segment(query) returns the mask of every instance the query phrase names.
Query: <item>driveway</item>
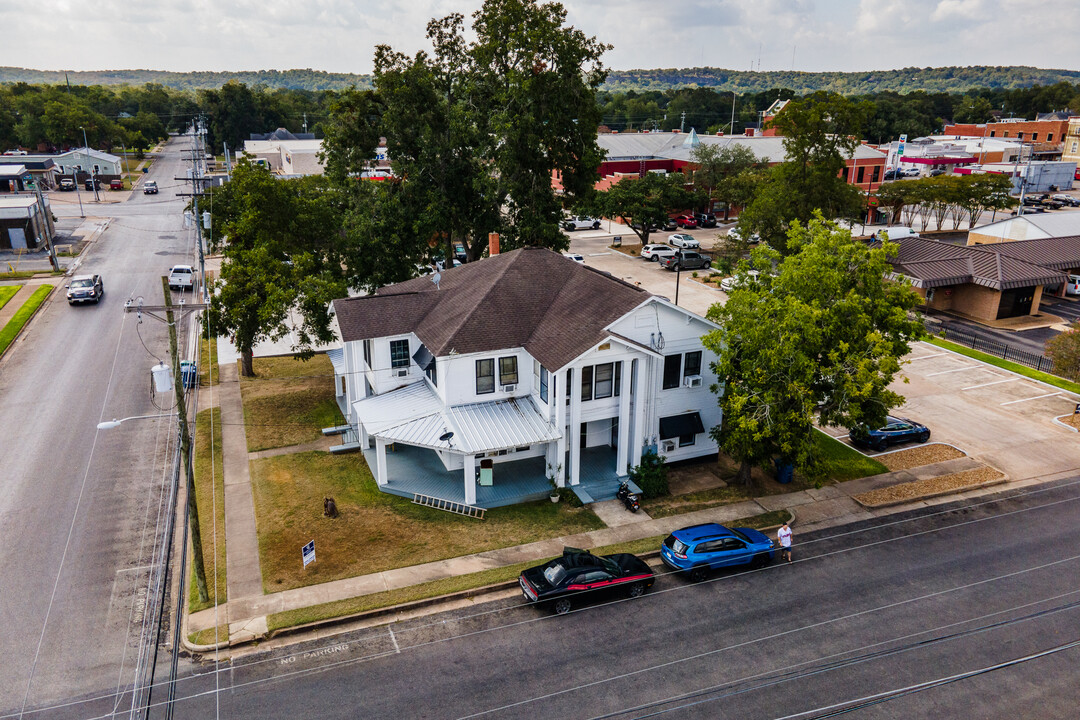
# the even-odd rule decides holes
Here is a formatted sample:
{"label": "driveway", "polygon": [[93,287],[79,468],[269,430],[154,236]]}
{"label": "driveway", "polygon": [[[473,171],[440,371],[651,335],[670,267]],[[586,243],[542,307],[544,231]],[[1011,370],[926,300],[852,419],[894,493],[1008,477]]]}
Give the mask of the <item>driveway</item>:
{"label": "driveway", "polygon": [[[932,440],[954,445],[973,457],[1004,472],[1013,480],[1052,476],[1080,469],[1080,448],[1077,433],[1054,422],[1055,417],[1071,414],[1080,398],[1076,394],[1047,385],[942,349],[928,343],[915,343],[899,378],[891,388],[906,397],[906,403],[893,413],[926,424],[933,432]],[[846,440],[846,430],[830,427],[830,434]]]}

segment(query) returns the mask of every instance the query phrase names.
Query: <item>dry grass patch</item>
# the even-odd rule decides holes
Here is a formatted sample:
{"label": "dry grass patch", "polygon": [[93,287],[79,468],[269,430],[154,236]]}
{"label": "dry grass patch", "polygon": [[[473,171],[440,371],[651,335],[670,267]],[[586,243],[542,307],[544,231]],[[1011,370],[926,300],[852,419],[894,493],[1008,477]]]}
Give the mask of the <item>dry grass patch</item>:
{"label": "dry grass patch", "polygon": [[983,467],[938,477],[900,484],[853,496],[856,501],[867,507],[884,507],[920,499],[961,492],[968,489],[972,489],[1005,477],[1001,472],[989,467]]}
{"label": "dry grass patch", "polygon": [[205,646],[220,643],[228,642],[229,638],[229,634],[228,625],[223,624],[215,628],[208,628],[188,635],[188,641],[194,645]]}
{"label": "dry grass patch", "polygon": [[248,450],[252,452],[312,442],[321,438],[321,428],[343,424],[344,420],[336,403],[333,369],[329,360],[323,353],[307,361],[299,361],[292,357],[272,358],[256,358],[254,362],[256,378],[241,377],[240,383],[243,402]]}
{"label": "dry grass patch", "polygon": [[954,459],[965,457],[965,453],[954,447],[942,444],[931,444],[878,456],[875,458],[891,471],[895,471],[918,467]]}
{"label": "dry grass patch", "polygon": [[200,604],[193,568],[189,574],[189,610],[195,612],[215,605],[215,562],[216,567],[217,604],[226,602],[226,544],[224,518],[224,487],[223,458],[221,452],[221,435],[220,412],[216,407],[197,413],[194,452],[194,471],[196,494],[198,505],[204,564],[210,601]]}
{"label": "dry grass patch", "polygon": [[[361,454],[337,456],[322,452],[305,452],[251,461],[251,469],[264,588],[271,592],[439,560],[601,528],[603,524],[591,510],[543,501],[488,510],[482,521],[414,505],[408,499],[379,492]],[[314,538],[317,560],[305,570],[302,566],[301,547]],[[333,496],[341,516],[333,520],[323,516],[323,497]]]}

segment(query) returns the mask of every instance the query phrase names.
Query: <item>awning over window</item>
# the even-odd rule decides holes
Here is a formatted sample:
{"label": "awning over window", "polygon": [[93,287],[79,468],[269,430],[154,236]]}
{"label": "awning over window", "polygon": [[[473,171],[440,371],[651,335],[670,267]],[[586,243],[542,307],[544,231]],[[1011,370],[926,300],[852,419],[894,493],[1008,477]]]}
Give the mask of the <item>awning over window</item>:
{"label": "awning over window", "polygon": [[705,431],[699,412],[692,412],[680,415],[662,418],[659,423],[661,439],[666,439],[699,434]]}
{"label": "awning over window", "polygon": [[422,343],[413,355],[412,358],[420,368],[424,372],[428,371],[431,366],[435,363],[435,358],[423,344]]}

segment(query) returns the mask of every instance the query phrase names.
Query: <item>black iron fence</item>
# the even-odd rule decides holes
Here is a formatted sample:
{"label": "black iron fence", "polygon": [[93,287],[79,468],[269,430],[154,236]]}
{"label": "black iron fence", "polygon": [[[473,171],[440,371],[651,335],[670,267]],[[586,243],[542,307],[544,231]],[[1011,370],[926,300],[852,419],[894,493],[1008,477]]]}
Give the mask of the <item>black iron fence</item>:
{"label": "black iron fence", "polygon": [[1041,354],[1022,350],[1004,343],[982,337],[967,330],[948,325],[942,325],[938,331],[941,337],[991,355],[1027,366],[1042,372],[1053,373],[1053,360]]}

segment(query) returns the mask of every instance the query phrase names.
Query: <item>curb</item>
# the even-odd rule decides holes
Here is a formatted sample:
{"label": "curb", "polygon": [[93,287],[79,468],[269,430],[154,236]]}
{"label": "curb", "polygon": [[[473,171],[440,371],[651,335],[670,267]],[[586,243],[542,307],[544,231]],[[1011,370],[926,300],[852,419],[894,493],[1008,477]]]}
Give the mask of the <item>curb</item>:
{"label": "curb", "polygon": [[1073,415],[1061,415],[1051,419],[1055,424],[1063,427],[1075,433],[1080,433],[1080,430],[1073,426],[1066,423],[1062,422],[1060,418],[1067,417],[1073,417]]}
{"label": "curb", "polygon": [[[343,624],[377,618],[426,608],[462,599],[478,599],[518,587],[518,580],[508,580],[502,582],[452,593],[371,610],[312,622],[271,631],[264,636],[238,641],[224,641],[218,644],[198,645],[192,643],[188,640],[189,634],[187,627],[190,614],[185,606],[181,641],[183,648],[193,655],[200,655],[220,650],[258,643],[262,641],[304,633],[309,631],[330,628]],[[660,550],[653,550],[637,555],[647,561],[655,560],[660,557]],[[794,525],[796,521],[795,512],[790,508],[784,508],[789,516],[788,524]],[[776,531],[781,525],[774,525],[758,528],[762,532]]]}

